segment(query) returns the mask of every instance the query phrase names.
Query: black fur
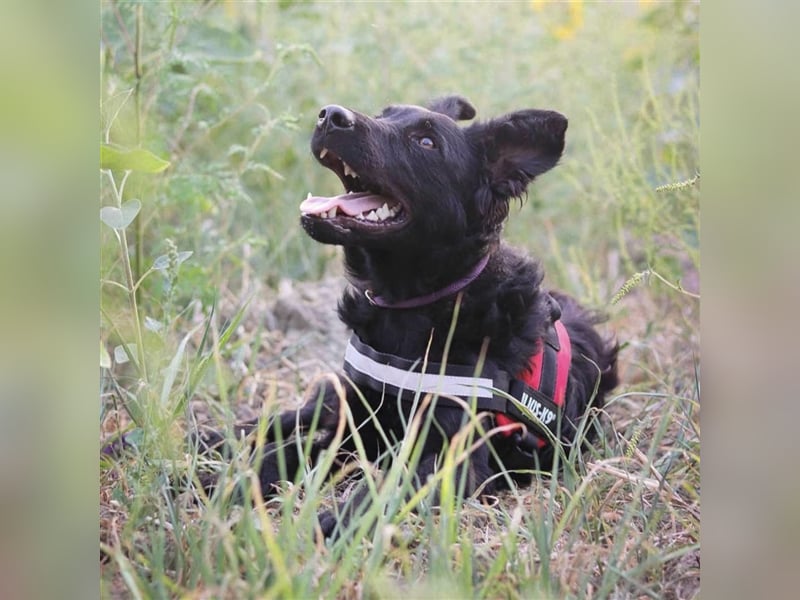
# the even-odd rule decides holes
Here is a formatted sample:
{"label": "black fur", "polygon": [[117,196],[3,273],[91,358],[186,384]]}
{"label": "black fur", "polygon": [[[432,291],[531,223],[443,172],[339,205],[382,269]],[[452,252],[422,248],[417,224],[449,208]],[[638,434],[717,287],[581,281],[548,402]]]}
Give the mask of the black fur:
{"label": "black fur", "polygon": [[[326,106],[320,113],[310,146],[315,157],[326,151],[320,162],[337,173],[347,190],[373,192],[391,199],[402,208],[398,215],[380,224],[339,215],[327,219],[308,213],[300,220],[307,233],[318,242],[343,246],[347,275],[352,284],[340,300],[339,314],[344,323],[376,350],[415,360],[427,352],[430,362],[444,362],[445,343],[453,315],[455,296],[414,309],[377,308],[364,295],[365,288],[389,301],[399,301],[437,291],[466,274],[487,253],[491,255],[486,269],[463,292],[458,321],[446,361],[452,364],[475,365],[484,347],[486,367],[522,373],[552,320],[540,264],[500,242],[501,228],[508,215],[510,199],[522,196],[531,180],[555,166],[563,152],[567,119],[556,111],[522,110],[485,122],[460,127],[455,121],[473,119],[476,110],[463,98],[455,96],[435,100],[428,108],[402,105],[388,107],[375,119],[339,106]],[[573,355],[561,435],[569,443],[589,404],[602,407],[605,395],[616,385],[616,346],[601,338],[593,327],[599,320],[567,296],[550,292],[562,306],[562,318],[571,338]],[[324,380],[299,411],[281,415],[269,431],[284,436],[302,435],[318,414],[318,431],[309,456],[299,456],[291,443],[284,457],[288,479],[333,441],[341,407],[332,380]],[[484,483],[483,493],[491,493],[506,483],[502,476],[487,480],[504,468],[536,468],[535,463],[519,464],[508,437],[497,435],[490,440],[499,457],[508,457],[508,464],[499,465],[485,443],[472,453],[466,472],[465,494],[472,494]],[[436,406],[434,418],[436,422],[425,439],[417,474],[419,482],[425,482],[447,442],[465,423],[460,408]],[[375,460],[385,452],[384,440],[355,392],[343,377],[339,379],[370,460]],[[388,439],[403,439],[408,415],[400,415],[397,401],[382,402],[379,394],[362,389]],[[329,512],[320,518],[324,535],[331,535],[338,520],[348,521],[368,497],[360,490],[339,511],[339,519]],[[269,443],[261,469],[261,484],[267,493],[280,478],[274,442]],[[545,449],[535,461],[547,468],[553,452]],[[341,449],[342,457],[356,450],[352,440],[346,437]],[[344,173],[344,162],[359,175],[357,180]],[[514,473],[515,481],[530,482],[530,475]]]}

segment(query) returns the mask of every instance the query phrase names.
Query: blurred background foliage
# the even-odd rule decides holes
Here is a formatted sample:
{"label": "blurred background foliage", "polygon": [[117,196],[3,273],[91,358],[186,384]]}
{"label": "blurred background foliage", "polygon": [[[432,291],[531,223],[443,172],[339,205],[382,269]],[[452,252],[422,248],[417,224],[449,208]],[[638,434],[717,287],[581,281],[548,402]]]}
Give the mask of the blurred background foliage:
{"label": "blurred background foliage", "polygon": [[[134,266],[141,275],[174,242],[179,251],[193,251],[176,281],[151,276],[142,285],[143,310],[156,317],[166,296],[180,306],[197,297],[207,306],[221,283],[235,290],[244,268],[274,285],[282,278],[315,278],[323,274],[336,253],[307,239],[298,226],[298,203],[308,194],[337,194],[338,180],[314,162],[307,147],[319,106],[334,102],[371,114],[390,103],[420,103],[451,91],[470,98],[482,119],[525,107],[553,108],[569,116],[568,145],[560,167],[532,186],[523,207],[512,212],[507,237],[543,259],[552,282],[602,307],[629,276],[650,266],[673,282],[698,265],[698,187],[656,193],[658,186],[691,179],[698,173],[698,4],[682,2],[574,3],[519,2],[501,3],[156,2],[102,2],[101,15],[102,124],[110,142],[126,148],[142,147],[171,162],[170,168],[158,176],[132,173],[125,196],[142,200],[133,238]],[[112,232],[103,228],[102,269],[104,278],[119,280],[121,268]],[[103,304],[112,315],[122,305],[114,287],[103,287]],[[108,186],[103,186],[102,205],[110,204]]]}

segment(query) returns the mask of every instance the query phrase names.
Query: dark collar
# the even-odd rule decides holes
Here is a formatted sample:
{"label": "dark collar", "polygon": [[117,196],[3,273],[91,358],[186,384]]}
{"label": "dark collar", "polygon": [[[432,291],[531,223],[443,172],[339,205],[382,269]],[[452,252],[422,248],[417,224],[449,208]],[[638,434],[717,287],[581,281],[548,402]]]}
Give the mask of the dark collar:
{"label": "dark collar", "polygon": [[364,294],[371,304],[382,308],[403,309],[415,308],[431,304],[443,298],[453,295],[467,287],[471,283],[480,275],[488,263],[490,254],[486,254],[465,276],[453,282],[444,288],[428,294],[394,302],[389,301],[383,297],[374,295],[370,289],[365,290]]}

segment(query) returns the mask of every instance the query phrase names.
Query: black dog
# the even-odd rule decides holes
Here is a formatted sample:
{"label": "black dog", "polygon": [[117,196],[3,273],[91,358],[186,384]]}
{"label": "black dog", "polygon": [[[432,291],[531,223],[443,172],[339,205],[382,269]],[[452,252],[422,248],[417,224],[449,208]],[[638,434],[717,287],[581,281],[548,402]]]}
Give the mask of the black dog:
{"label": "black dog", "polygon": [[[490,493],[508,484],[509,478],[492,476],[505,471],[515,482],[530,483],[531,469],[552,467],[555,443],[572,443],[588,406],[602,407],[606,393],[617,385],[616,346],[601,338],[593,327],[599,320],[568,297],[542,289],[543,272],[537,263],[499,242],[511,199],[523,196],[530,181],[555,166],[563,152],[567,119],[555,111],[521,110],[487,122],[461,127],[455,121],[473,119],[475,109],[462,97],[446,97],[427,107],[392,105],[374,118],[332,104],[321,109],[310,145],[315,158],[338,175],[347,193],[332,198],[308,197],[301,206],[303,229],[319,243],[342,245],[349,286],[339,303],[339,316],[353,332],[345,359],[344,374],[324,381],[299,411],[280,415],[270,429],[271,440],[263,455],[260,476],[266,492],[283,476],[293,478],[300,467],[333,442],[345,398],[370,461],[386,456],[387,442],[404,438],[413,407],[428,393],[439,393],[431,416],[435,424],[415,443],[423,445],[415,473],[422,484],[434,471],[443,449],[468,422],[464,409],[474,402],[483,417],[484,431],[493,430],[487,442],[476,446],[458,477],[465,494]],[[364,488],[336,512],[321,516],[322,533],[330,535],[338,522],[349,522],[369,497]],[[277,445],[275,433],[286,440],[313,427],[318,431],[306,456],[295,451],[299,444]],[[340,449],[343,458],[357,449],[352,438],[346,435]]]}

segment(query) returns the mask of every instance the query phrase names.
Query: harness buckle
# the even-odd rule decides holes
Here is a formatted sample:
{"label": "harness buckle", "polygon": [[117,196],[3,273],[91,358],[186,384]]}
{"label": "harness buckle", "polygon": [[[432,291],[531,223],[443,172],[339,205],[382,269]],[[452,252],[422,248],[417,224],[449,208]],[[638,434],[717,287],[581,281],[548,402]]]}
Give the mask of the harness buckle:
{"label": "harness buckle", "polygon": [[530,432],[526,427],[524,435],[518,432],[515,442],[518,449],[524,453],[531,456],[535,455],[546,443],[543,439]]}

